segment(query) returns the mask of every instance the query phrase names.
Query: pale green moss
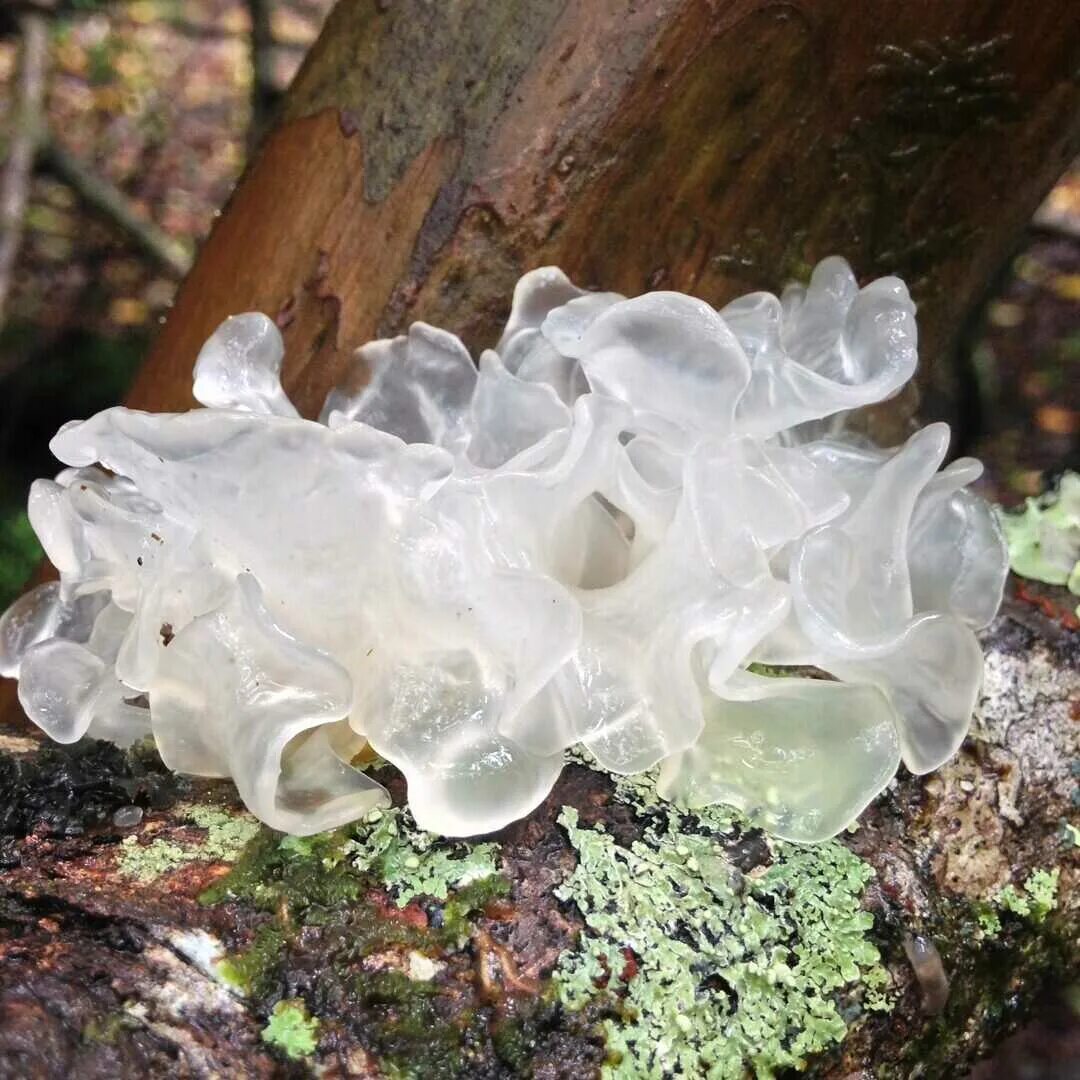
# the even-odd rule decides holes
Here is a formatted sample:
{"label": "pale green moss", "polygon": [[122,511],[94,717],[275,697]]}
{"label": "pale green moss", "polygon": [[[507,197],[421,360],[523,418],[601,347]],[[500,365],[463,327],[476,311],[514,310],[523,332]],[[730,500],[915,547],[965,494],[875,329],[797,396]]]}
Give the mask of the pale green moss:
{"label": "pale green moss", "polygon": [[1080,474],[1068,472],[1063,475],[1058,490],[1036,498],[1027,499],[1024,511],[1017,513],[1000,513],[1000,520],[1008,544],[1011,567],[1018,575],[1051,584],[1067,586],[1071,592],[1080,596]]}
{"label": "pale green moss", "polygon": [[214,807],[192,805],[177,807],[175,815],[207,830],[206,839],[194,844],[184,844],[159,838],[145,845],[140,844],[137,836],[126,836],[121,844],[119,867],[121,873],[145,882],[149,882],[187,863],[198,861],[234,862],[247,843],[259,829],[259,823],[248,814],[235,815]]}
{"label": "pale green moss", "polygon": [[720,807],[694,815],[657,804],[647,791],[652,778],[634,778],[618,782],[615,795],[645,813],[644,839],[625,848],[600,827],[581,827],[576,810],[566,807],[559,818],[578,854],[579,865],[557,894],[578,906],[587,924],[579,949],[564,954],[555,976],[560,999],[575,1009],[595,999],[601,985],[619,1001],[619,1019],[605,1021],[610,1054],[604,1075],[621,1080],[679,1075],[735,1079],[751,1071],[768,1078],[778,1069],[804,1067],[808,1057],[844,1039],[847,1018],[865,1008],[886,1009],[889,978],[868,935],[873,917],[860,906],[872,868],[835,842],[809,847],[772,843],[772,864],[743,876],[727,857],[723,842],[748,825],[734,812]]}
{"label": "pale green moss", "polygon": [[357,826],[357,838],[348,845],[358,870],[374,873],[383,884],[391,889],[399,906],[403,907],[418,896],[429,896],[445,901],[452,890],[458,890],[495,874],[497,870],[498,845],[489,843],[475,844],[441,839],[416,827],[407,809],[374,810]]}
{"label": "pale green moss", "polygon": [[217,974],[228,985],[246,995],[264,994],[270,987],[280,964],[286,944],[285,934],[276,923],[269,923],[257,929],[250,946],[246,949],[223,958],[215,966]]}
{"label": "pale green moss", "polygon": [[269,1022],[261,1033],[262,1040],[281,1049],[290,1059],[298,1059],[313,1054],[317,1046],[319,1022],[317,1018],[308,1015],[304,1002],[298,998],[278,1002],[275,1006]]}

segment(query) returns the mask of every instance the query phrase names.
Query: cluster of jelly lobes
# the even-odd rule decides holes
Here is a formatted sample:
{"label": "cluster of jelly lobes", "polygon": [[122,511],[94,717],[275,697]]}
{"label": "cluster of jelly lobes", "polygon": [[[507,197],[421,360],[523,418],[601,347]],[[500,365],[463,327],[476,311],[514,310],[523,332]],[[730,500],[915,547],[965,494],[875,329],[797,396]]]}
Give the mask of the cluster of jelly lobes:
{"label": "cluster of jelly lobes", "polygon": [[166,763],[180,772],[232,777],[251,811],[275,827],[301,834],[339,825],[386,801],[384,789],[351,763],[366,745],[402,769],[417,823],[448,836],[487,833],[529,812],[551,790],[569,747],[585,747],[604,768],[627,774],[658,766],[661,793],[693,805],[731,802],[775,834],[809,842],[842,830],[889,781],[902,759],[915,773],[937,768],[964,738],[981,681],[982,657],[974,631],[995,615],[1006,570],[1005,550],[989,507],[965,489],[980,467],[964,458],[942,469],[949,429],[932,424],[895,449],[876,449],[844,433],[843,414],[894,395],[913,374],[917,358],[915,312],[902,281],[886,277],[861,289],[842,259],[820,263],[808,286],[746,296],[720,310],[672,291],[627,298],[580,290],[553,267],[521,278],[502,340],[475,363],[456,336],[424,324],[359,350],[371,378],[361,389],[332,391],[318,422],[302,419],[281,388],[282,339],[265,315],[228,319],[199,354],[193,391],[205,408],[178,415],[111,409],[60,429],[51,446],[67,470],[32,487],[29,516],[61,578],[22,597],[0,623],[0,661],[32,719],[60,742],[91,735],[124,744],[151,733]]}

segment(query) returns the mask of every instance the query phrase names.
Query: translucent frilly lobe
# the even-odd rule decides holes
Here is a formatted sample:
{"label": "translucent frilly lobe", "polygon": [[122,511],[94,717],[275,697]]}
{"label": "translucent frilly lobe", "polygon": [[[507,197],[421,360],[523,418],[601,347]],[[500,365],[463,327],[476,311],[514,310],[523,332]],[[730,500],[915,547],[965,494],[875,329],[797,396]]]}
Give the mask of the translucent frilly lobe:
{"label": "translucent frilly lobe", "polygon": [[401,768],[419,826],[451,836],[488,833],[529,812],[551,791],[569,747],[585,747],[605,769],[628,774],[658,766],[660,793],[693,805],[730,802],[777,836],[814,842],[842,830],[889,781],[902,759],[915,773],[937,768],[963,740],[980,686],[982,659],[975,632],[995,615],[1007,567],[995,516],[967,487],[981,467],[963,458],[942,469],[949,430],[933,424],[896,449],[871,448],[844,434],[843,414],[894,395],[913,374],[917,357],[914,309],[903,283],[888,277],[860,289],[846,262],[826,259],[804,287],[746,296],[720,309],[671,291],[630,298],[581,290],[556,268],[533,270],[518,282],[503,337],[475,363],[454,334],[417,322],[404,336],[368,344],[315,423],[300,417],[280,386],[284,345],[273,321],[256,312],[227,319],[198,354],[193,393],[206,408],[172,416],[114,408],[59,430],[51,449],[69,468],[31,488],[29,517],[61,579],[22,596],[0,620],[0,673],[16,677],[26,713],[58,742],[91,735],[126,745],[150,733],[174,770],[233,778],[246,805],[269,825],[301,835],[342,824],[387,801],[383,789],[352,764],[366,745]]}

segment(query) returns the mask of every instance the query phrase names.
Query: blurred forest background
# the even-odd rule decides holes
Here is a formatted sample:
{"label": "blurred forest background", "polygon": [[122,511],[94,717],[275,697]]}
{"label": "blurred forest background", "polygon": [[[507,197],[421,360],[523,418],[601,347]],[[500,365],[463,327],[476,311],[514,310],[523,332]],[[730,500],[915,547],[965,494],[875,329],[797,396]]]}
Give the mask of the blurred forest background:
{"label": "blurred forest background", "polygon": [[0,243],[0,610],[16,594],[41,555],[24,512],[29,481],[58,471],[46,445],[60,422],[90,414],[119,400],[193,257],[332,5],[332,0],[61,0],[0,8],[0,227],[5,235]]}
{"label": "blurred forest background", "polygon": [[[333,0],[27,0],[0,9],[0,348],[0,610],[16,594],[41,555],[24,513],[29,481],[57,471],[46,444],[61,422],[86,416],[119,400],[155,329],[164,318],[180,280],[323,21]],[[1063,467],[1076,467],[1080,404],[1080,171],[1073,171],[1052,193],[996,282],[988,282],[987,305],[970,328],[963,362],[972,364],[980,388],[974,444],[955,449],[980,454],[991,462],[990,493],[1008,503],[1039,490]]]}

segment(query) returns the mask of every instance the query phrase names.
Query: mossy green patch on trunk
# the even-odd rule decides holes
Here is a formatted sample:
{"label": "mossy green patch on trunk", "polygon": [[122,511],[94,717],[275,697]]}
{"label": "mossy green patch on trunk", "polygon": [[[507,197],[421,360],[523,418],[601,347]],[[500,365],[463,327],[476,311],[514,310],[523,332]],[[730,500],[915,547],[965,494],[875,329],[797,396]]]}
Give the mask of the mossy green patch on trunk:
{"label": "mossy green patch on trunk", "polygon": [[[935,923],[934,939],[948,965],[952,977],[948,1001],[943,1011],[914,1037],[909,1039],[896,1059],[881,1066],[875,1075],[881,1080],[905,1080],[916,1070],[925,1077],[965,1075],[982,1047],[995,1045],[1027,1017],[1047,987],[1067,987],[1075,978],[1075,956],[1078,926],[1076,911],[1048,910],[1038,919],[1029,906],[1025,916],[1011,909],[1007,904],[981,902],[976,905],[957,900],[941,903]],[[1017,890],[1024,908],[1024,895]]]}
{"label": "mossy green patch on trunk", "polygon": [[[307,837],[291,837],[262,827],[229,873],[199,897],[205,905],[247,904],[271,916],[257,927],[249,945],[219,962],[218,975],[271,1015],[263,1037],[293,1057],[308,1028],[294,1023],[296,1002],[278,1000],[289,984],[286,972],[303,963],[312,942],[318,942],[319,978],[303,1002],[308,1026],[327,1013],[347,1013],[363,1019],[363,1042],[377,1056],[388,1075],[432,1080],[459,1075],[464,1046],[484,1041],[490,1017],[446,1006],[456,992],[440,983],[437,975],[446,965],[429,959],[458,952],[469,938],[478,912],[510,889],[507,879],[497,871],[497,845],[444,840],[417,830],[406,810],[393,809],[373,813],[355,825]],[[397,956],[405,970],[380,968]],[[427,962],[428,975],[414,976],[418,961]],[[421,900],[425,911],[404,911]],[[374,969],[365,961],[378,956]]]}
{"label": "mossy green patch on trunk", "polygon": [[219,962],[217,966],[219,976],[228,984],[246,995],[263,996],[272,990],[272,983],[282,962],[283,950],[285,946],[285,936],[280,927],[272,922],[257,929],[251,944],[247,949],[229,956]]}

